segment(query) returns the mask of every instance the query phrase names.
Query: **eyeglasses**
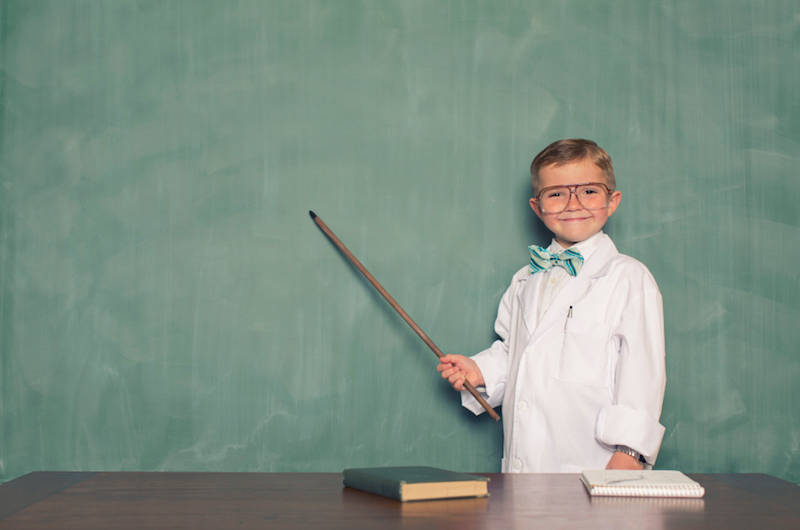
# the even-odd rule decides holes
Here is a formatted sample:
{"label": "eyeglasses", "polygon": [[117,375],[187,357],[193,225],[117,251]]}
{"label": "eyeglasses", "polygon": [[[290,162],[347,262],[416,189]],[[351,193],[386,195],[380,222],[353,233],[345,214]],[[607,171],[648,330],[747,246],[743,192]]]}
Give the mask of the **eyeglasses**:
{"label": "eyeglasses", "polygon": [[573,194],[584,209],[592,210],[605,208],[608,204],[608,200],[612,191],[606,184],[598,182],[591,182],[572,185],[550,186],[542,189],[534,199],[538,204],[542,213],[560,213],[566,210]]}

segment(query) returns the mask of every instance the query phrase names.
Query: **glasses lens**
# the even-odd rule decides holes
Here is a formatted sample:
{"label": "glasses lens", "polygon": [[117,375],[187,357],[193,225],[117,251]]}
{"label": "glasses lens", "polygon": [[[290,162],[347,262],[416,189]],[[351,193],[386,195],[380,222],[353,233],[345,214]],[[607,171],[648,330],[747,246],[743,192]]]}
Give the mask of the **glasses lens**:
{"label": "glasses lens", "polygon": [[570,190],[566,187],[551,187],[542,191],[539,198],[541,210],[546,213],[559,212],[563,211],[566,207],[570,197]]}
{"label": "glasses lens", "polygon": [[591,183],[578,186],[576,188],[576,194],[581,204],[588,209],[603,208],[606,204],[607,193],[603,185]]}

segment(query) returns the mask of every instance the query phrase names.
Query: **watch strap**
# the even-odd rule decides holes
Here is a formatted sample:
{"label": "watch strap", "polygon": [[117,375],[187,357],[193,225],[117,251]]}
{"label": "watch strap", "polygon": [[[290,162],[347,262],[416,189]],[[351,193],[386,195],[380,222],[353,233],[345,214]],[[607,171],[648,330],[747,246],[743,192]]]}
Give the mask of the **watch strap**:
{"label": "watch strap", "polygon": [[646,462],[645,458],[638,452],[631,448],[627,446],[621,445],[617,445],[615,450],[622,453],[626,454],[632,457],[638,461],[642,463]]}

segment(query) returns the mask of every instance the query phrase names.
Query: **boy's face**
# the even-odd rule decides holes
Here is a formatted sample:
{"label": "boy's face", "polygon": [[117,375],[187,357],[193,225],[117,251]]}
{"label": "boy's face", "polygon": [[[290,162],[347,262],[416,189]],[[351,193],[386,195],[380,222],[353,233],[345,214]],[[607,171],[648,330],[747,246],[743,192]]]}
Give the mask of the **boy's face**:
{"label": "boy's face", "polygon": [[[530,201],[530,206],[536,214],[554,235],[555,239],[562,247],[566,248],[587,239],[601,230],[608,219],[617,208],[621,199],[620,191],[614,191],[609,196],[606,206],[596,209],[589,210],[583,206],[574,193],[569,195],[569,201],[564,210],[558,213],[550,213],[542,212],[538,203],[533,197]],[[593,163],[590,159],[586,158],[561,165],[551,165],[540,168],[539,173],[539,191],[551,186],[564,186],[595,182],[607,184],[607,180],[603,170]]]}

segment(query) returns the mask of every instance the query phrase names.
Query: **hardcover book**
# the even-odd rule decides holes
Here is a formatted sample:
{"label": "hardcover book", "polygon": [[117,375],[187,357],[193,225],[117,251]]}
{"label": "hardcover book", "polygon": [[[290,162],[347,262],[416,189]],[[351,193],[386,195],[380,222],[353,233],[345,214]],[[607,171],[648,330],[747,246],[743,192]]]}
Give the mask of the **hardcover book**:
{"label": "hardcover book", "polygon": [[417,466],[352,468],[343,470],[343,479],[345,486],[403,501],[458,498],[463,497],[488,497],[488,477],[466,474],[431,467]]}

